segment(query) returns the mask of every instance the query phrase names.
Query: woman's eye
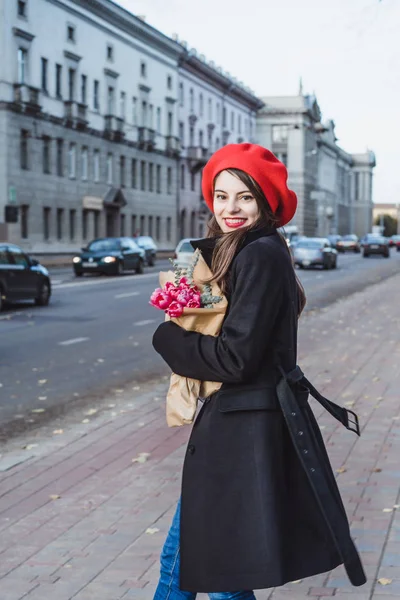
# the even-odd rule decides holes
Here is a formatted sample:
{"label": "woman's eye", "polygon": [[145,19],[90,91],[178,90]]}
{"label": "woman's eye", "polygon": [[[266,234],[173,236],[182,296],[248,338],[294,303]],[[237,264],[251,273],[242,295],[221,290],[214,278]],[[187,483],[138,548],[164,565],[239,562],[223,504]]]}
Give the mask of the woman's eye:
{"label": "woman's eye", "polygon": [[216,194],[216,199],[220,200],[224,200],[225,198],[225,196],[220,194]]}
{"label": "woman's eye", "polygon": [[250,195],[244,195],[246,196],[242,196],[242,199],[246,201],[254,200],[252,199],[254,198]]}

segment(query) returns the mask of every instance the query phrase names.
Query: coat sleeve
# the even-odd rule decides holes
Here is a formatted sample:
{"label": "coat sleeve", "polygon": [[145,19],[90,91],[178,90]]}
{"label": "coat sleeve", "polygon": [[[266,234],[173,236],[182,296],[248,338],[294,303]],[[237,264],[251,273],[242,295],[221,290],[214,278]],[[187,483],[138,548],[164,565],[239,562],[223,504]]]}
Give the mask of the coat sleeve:
{"label": "coat sleeve", "polygon": [[158,327],[153,338],[153,346],[167,363],[173,372],[179,375],[204,381],[214,381],[226,383],[236,383],[248,380],[258,371],[270,341],[283,298],[285,269],[280,255],[256,242],[245,247],[240,253],[233,264],[232,295],[228,313],[218,337],[187,331],[172,322],[165,322]]}

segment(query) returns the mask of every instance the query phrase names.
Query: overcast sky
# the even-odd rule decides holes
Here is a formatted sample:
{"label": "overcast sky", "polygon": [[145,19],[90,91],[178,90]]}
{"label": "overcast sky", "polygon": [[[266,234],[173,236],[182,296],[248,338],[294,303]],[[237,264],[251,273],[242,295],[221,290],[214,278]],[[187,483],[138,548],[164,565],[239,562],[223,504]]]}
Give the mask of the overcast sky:
{"label": "overcast sky", "polygon": [[369,148],[375,152],[377,160],[375,173],[374,202],[400,202],[400,171],[398,145],[400,138],[400,0],[157,0],[116,0],[120,5],[137,15],[144,15],[147,22],[169,36],[176,33],[192,47],[253,89],[258,96],[297,94],[301,75],[305,93],[315,93],[325,120],[331,118],[335,121],[338,143],[348,152],[362,152]]}

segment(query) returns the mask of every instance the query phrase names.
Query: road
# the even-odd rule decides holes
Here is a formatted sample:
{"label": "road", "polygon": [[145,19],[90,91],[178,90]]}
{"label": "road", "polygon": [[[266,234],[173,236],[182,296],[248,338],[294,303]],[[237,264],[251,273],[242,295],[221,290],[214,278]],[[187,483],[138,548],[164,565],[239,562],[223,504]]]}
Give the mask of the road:
{"label": "road", "polygon": [[[148,304],[149,296],[158,283],[158,271],[169,268],[169,261],[159,261],[155,268],[147,269],[145,275],[128,275],[121,277],[89,277],[76,280],[69,269],[52,270],[53,294],[49,307],[34,307],[28,304],[14,306],[0,315],[0,346],[2,358],[0,369],[0,429],[12,421],[14,429],[34,423],[74,402],[93,399],[113,390],[121,389],[129,383],[133,387],[143,381],[167,375],[168,370],[151,346],[152,333],[163,320],[163,314]],[[364,260],[360,255],[339,255],[338,269],[330,271],[310,270],[297,272],[305,288],[308,299],[307,310],[314,310],[328,305],[338,299],[400,271],[400,254],[392,251],[390,260],[375,256]]]}

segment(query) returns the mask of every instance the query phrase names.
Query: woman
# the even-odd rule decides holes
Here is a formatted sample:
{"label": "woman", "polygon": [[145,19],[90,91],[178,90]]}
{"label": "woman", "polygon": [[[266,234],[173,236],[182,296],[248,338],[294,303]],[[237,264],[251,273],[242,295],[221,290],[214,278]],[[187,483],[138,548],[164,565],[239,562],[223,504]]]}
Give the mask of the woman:
{"label": "woman", "polygon": [[292,220],[297,206],[296,195],[287,188],[287,169],[270,151],[253,144],[231,144],[217,151],[204,168],[202,186],[204,197],[213,214],[210,224],[211,237],[192,244],[200,249],[216,280],[228,298],[228,311],[220,334],[217,338],[183,330],[173,322],[163,323],[154,334],[153,345],[176,374],[196,379],[222,382],[221,390],[205,401],[194,425],[184,463],[181,500],[161,556],[161,576],[154,600],[194,599],[197,591],[209,593],[209,598],[254,600],[253,589],[268,588],[330,570],[343,562],[353,585],[365,583],[365,576],[350,535],[345,513],[319,430],[307,401],[309,391],[337,418],[350,428],[347,412],[320,396],[296,366],[297,321],[305,303],[304,293],[296,278],[289,251],[276,229]]}

